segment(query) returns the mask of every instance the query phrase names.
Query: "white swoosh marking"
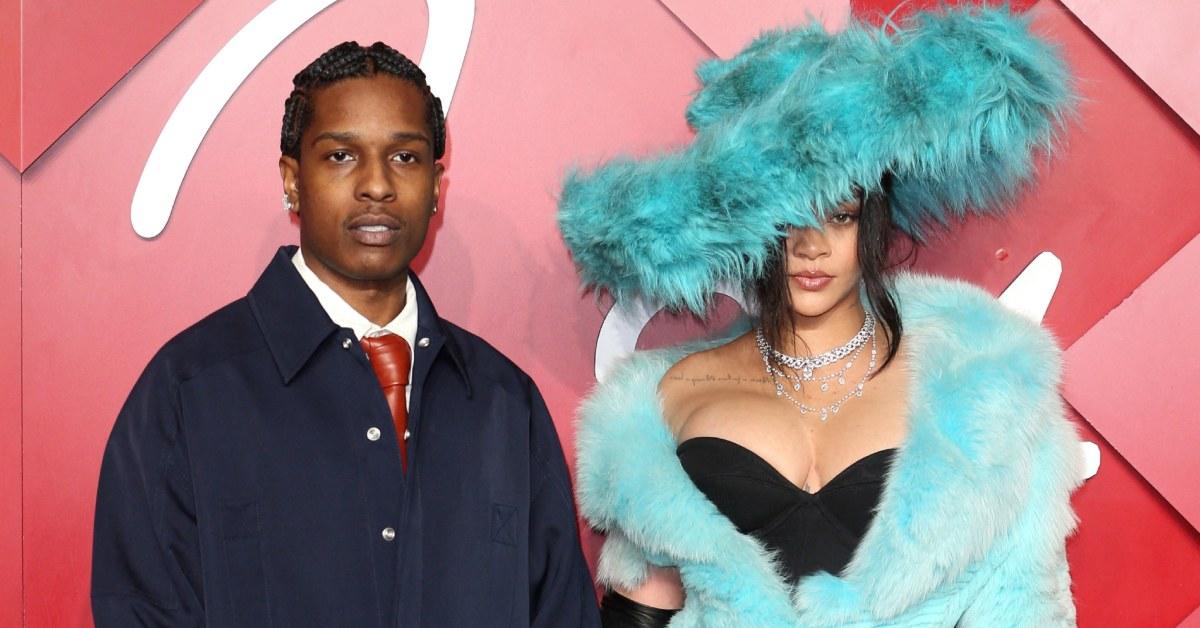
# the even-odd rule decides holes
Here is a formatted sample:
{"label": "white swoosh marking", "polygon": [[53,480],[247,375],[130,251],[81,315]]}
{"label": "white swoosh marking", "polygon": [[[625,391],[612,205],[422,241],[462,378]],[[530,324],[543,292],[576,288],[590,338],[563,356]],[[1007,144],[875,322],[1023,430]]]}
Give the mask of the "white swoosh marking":
{"label": "white swoosh marking", "polygon": [[[178,103],[159,135],[147,161],[134,193],[131,205],[131,221],[134,231],[144,239],[157,237],[166,226],[187,170],[206,134],[225,105],[257,65],[294,31],[337,0],[274,0],[233,36],[203,69]],[[427,0],[430,25],[422,60],[429,59],[432,66],[424,66],[433,92],[441,97],[447,112],[460,72],[473,26],[474,0]]]}
{"label": "white swoosh marking", "polygon": [[[618,362],[635,351],[637,341],[646,324],[662,309],[661,305],[648,303],[640,299],[634,299],[626,303],[614,305],[606,315],[602,323],[597,339],[594,369],[597,382],[601,382]],[[737,302],[743,311],[748,311],[746,301],[740,290],[726,284],[721,284],[714,293],[726,296]]]}
{"label": "white swoosh marking", "polygon": [[1041,322],[1057,288],[1062,272],[1062,262],[1052,253],[1047,251],[1037,255],[1003,292],[999,297],[1000,302],[1009,308],[1036,322]]}
{"label": "white swoosh marking", "polygon": [[[1062,261],[1050,252],[1042,252],[1034,258],[1003,292],[999,297],[1000,303],[1038,323],[1042,321],[1059,283],[1062,272]],[[1082,462],[1081,479],[1086,480],[1094,476],[1098,471],[1101,460],[1100,448],[1090,441],[1081,441],[1080,445]]]}
{"label": "white swoosh marking", "polygon": [[475,0],[427,0],[428,26],[425,46],[421,57],[420,66],[425,73],[432,92],[441,99],[444,110],[447,114],[461,73],[473,28]]}

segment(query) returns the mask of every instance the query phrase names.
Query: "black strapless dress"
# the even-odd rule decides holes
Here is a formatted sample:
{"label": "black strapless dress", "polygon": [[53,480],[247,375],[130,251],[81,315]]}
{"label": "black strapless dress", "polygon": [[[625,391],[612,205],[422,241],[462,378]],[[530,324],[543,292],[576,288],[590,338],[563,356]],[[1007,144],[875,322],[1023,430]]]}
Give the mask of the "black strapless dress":
{"label": "black strapless dress", "polygon": [[819,571],[839,574],[848,563],[873,518],[880,496],[885,475],[896,450],[888,449],[864,457],[845,469],[815,493],[806,492],[791,482],[757,454],[734,442],[714,437],[694,437],[680,444],[676,451],[682,465],[695,484],[709,499],[742,533],[754,536],[777,555],[789,583],[794,584],[803,576]]}

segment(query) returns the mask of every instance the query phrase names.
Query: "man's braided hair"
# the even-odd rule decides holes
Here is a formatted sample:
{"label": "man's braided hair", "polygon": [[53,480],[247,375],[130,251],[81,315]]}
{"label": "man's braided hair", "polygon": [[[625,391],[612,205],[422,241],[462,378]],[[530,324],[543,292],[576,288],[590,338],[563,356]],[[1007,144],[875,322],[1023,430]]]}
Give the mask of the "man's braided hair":
{"label": "man's braided hair", "polygon": [[363,47],[353,40],[332,47],[293,77],[293,90],[285,102],[281,136],[281,153],[299,160],[301,137],[311,121],[312,112],[311,97],[317,89],[349,78],[373,76],[382,72],[412,83],[423,91],[427,108],[427,122],[431,136],[434,159],[441,159],[445,150],[445,120],[440,100],[432,94],[423,71],[404,55],[382,42],[376,42],[369,47]]}

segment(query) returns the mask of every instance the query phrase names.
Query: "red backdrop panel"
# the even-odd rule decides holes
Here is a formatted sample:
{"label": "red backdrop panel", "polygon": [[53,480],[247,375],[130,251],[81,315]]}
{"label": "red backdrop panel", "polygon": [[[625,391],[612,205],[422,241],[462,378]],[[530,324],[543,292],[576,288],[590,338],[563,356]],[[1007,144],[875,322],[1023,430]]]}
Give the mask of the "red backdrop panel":
{"label": "red backdrop panel", "polygon": [[1072,414],[1082,427],[1082,437],[1100,444],[1102,460],[1100,473],[1085,483],[1074,496],[1073,503],[1080,518],[1079,532],[1067,542],[1079,627],[1174,627],[1200,603],[1200,536],[1155,490],[1129,463],[1077,414]]}
{"label": "red backdrop panel", "polygon": [[20,0],[0,0],[0,154],[14,166],[19,165],[20,127]]}
{"label": "red backdrop panel", "polygon": [[891,15],[894,20],[916,11],[934,9],[948,5],[956,5],[979,1],[987,2],[987,4],[996,5],[1007,3],[1014,11],[1024,11],[1039,1],[1037,0],[994,0],[851,0],[852,9],[856,16],[874,22],[879,22],[885,16]]}
{"label": "red backdrop panel", "polygon": [[22,118],[19,153],[5,151],[5,156],[23,170],[77,120],[136,63],[199,4],[202,0],[158,0],[151,2],[132,0],[22,0],[21,5],[21,71],[20,86]]}
{"label": "red backdrop panel", "polygon": [[21,364],[20,309],[21,305],[20,274],[20,198],[21,192],[19,174],[6,164],[0,162],[0,625],[20,626],[22,599],[21,563],[22,541],[21,534]]}
{"label": "red backdrop panel", "polygon": [[1200,20],[1200,4],[1188,2],[1121,0],[1064,0],[1064,4],[1195,130],[1200,131],[1200,89],[1195,80],[1195,74],[1200,68],[1200,46],[1196,45],[1195,37]]}
{"label": "red backdrop panel", "polygon": [[[1052,164],[1008,220],[975,220],[954,231],[952,238],[934,245],[920,256],[920,266],[939,273],[965,276],[998,294],[1037,252],[1051,250],[1063,260],[1062,281],[1043,322],[1069,347],[1200,231],[1200,212],[1188,210],[1200,195],[1200,139],[1059,2],[1045,1],[1037,4],[1035,26],[1061,42],[1082,96],[1078,119],[1064,136],[1062,158]],[[1088,438],[1102,444],[1104,461],[1099,472],[1073,499],[1082,523],[1069,548],[1081,626],[1172,626],[1200,604],[1200,536],[1091,428],[1084,429]]]}
{"label": "red backdrop panel", "polygon": [[[967,270],[973,279],[997,293],[1040,251],[1052,251],[1064,261],[1062,281],[1044,321],[1068,347],[1200,231],[1200,212],[1194,211],[1195,199],[1200,197],[1200,140],[1169,108],[1056,1],[1040,2],[1035,26],[1061,43],[1082,95],[1076,120],[1062,139],[1061,157],[1047,168],[1035,188],[1005,220],[977,220],[955,229],[950,239],[933,244],[920,258],[924,268],[956,276]],[[995,255],[1001,248],[1008,253],[1003,261]]]}
{"label": "red backdrop panel", "polygon": [[1178,625],[1178,628],[1200,628],[1200,608],[1199,608]]}
{"label": "red backdrop panel", "polygon": [[718,57],[729,58],[735,55],[768,26],[787,26],[805,23],[810,18],[817,19],[827,30],[834,31],[843,28],[851,13],[850,0],[756,0],[751,11],[739,3],[700,3],[693,0],[659,0]]}
{"label": "red backdrop panel", "polygon": [[1195,528],[1200,528],[1200,487],[1194,480],[1200,476],[1200,460],[1195,449],[1200,440],[1200,394],[1195,393],[1200,377],[1200,334],[1193,334],[1195,313],[1200,311],[1200,293],[1193,289],[1200,264],[1200,237],[1195,238],[1149,278],[1134,293],[1077,341],[1065,355],[1068,367],[1063,396],[1079,410]]}

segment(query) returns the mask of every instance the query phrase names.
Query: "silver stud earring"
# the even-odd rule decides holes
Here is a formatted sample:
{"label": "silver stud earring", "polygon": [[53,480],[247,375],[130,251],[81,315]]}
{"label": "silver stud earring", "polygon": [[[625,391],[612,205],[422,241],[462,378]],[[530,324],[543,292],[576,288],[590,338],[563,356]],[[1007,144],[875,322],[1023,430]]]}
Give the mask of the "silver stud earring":
{"label": "silver stud earring", "polygon": [[282,203],[284,211],[289,213],[295,211],[295,206],[293,202],[286,193],[282,197]]}

